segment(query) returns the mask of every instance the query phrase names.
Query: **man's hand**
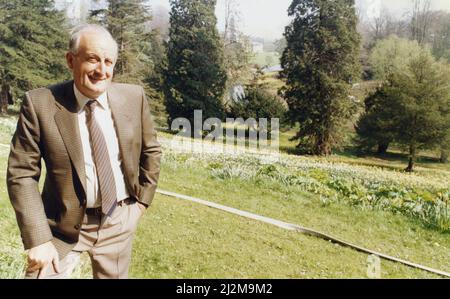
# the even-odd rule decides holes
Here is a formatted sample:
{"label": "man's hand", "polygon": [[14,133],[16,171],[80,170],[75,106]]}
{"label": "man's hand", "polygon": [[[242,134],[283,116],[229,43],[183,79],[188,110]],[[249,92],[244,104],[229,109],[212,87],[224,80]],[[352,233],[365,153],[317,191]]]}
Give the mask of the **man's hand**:
{"label": "man's hand", "polygon": [[143,204],[139,202],[135,203],[137,204],[141,212],[141,216],[146,210],[147,208],[148,207]]}
{"label": "man's hand", "polygon": [[52,242],[49,242],[33,248],[29,250],[28,257],[28,266],[26,271],[29,273],[33,273],[39,270],[38,279],[44,277],[46,271],[49,267],[53,267],[56,273],[60,273],[59,264],[59,256],[57,251]]}

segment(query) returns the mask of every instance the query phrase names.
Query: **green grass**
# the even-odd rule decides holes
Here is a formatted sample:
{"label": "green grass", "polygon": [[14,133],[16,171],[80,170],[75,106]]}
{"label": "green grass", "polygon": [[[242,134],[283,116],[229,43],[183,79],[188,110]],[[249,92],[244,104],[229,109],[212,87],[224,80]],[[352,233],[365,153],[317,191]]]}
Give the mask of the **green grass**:
{"label": "green grass", "polygon": [[[258,81],[258,84],[263,84],[264,86],[272,95],[277,96],[279,92],[280,89],[285,86],[285,84],[283,80],[279,79],[279,72],[270,72],[272,73],[267,73],[261,76]],[[286,107],[287,109],[287,105],[286,103]]]}
{"label": "green grass", "polygon": [[[0,226],[2,229],[2,233],[0,237],[0,278],[16,278],[20,277],[25,265],[25,255],[22,251],[22,244],[19,235],[19,231],[16,222],[14,212],[9,202],[6,185],[6,179],[7,157],[9,149],[0,146],[0,180],[1,178],[0,187]],[[6,134],[0,129],[0,137],[3,144],[8,139]]]}
{"label": "green grass", "polygon": [[[315,238],[284,230],[265,224],[185,201],[157,195],[152,206],[141,219],[134,244],[130,276],[134,278],[366,278],[367,255]],[[338,202],[324,203],[318,194],[306,192],[295,186],[287,186],[276,180],[247,180],[234,177],[222,179],[213,175],[206,156],[203,164],[187,155],[170,154],[167,149],[162,167],[160,188],[201,198],[262,215],[316,229],[365,247],[450,272],[450,234],[426,227],[418,220],[398,214],[379,210],[368,210]],[[0,186],[0,224],[3,232],[0,238],[0,278],[20,278],[26,263],[13,211],[9,202],[5,185],[7,148],[0,148],[1,181]],[[440,277],[395,263],[382,261],[382,278],[438,278]],[[78,278],[90,277],[88,258],[84,256],[73,277]],[[335,156],[331,158],[347,163],[372,162],[363,158]],[[0,130],[0,143],[9,143],[10,135]],[[425,172],[419,174],[425,180],[434,178]],[[387,167],[384,172],[388,173],[392,171]],[[399,163],[393,161],[383,163]]]}
{"label": "green grass", "polygon": [[[326,278],[365,277],[367,256],[339,246],[313,238],[286,231],[264,224],[227,214],[191,203],[165,197],[158,195],[151,210],[141,221],[134,246],[131,276],[138,278]],[[435,277],[435,276],[387,262],[382,262],[383,277]]]}
{"label": "green grass", "polygon": [[251,63],[256,64],[261,67],[267,66],[272,66],[280,64],[280,60],[281,58],[278,53],[274,52],[262,52],[264,53],[259,53],[255,54],[251,61]]}

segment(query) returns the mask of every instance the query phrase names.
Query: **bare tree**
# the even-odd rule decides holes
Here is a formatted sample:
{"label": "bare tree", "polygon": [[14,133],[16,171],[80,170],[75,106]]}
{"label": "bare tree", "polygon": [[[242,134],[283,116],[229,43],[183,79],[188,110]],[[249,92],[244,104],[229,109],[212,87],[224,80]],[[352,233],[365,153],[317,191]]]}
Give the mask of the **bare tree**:
{"label": "bare tree", "polygon": [[412,39],[416,40],[421,45],[425,43],[428,36],[429,30],[432,20],[431,4],[431,0],[414,0],[410,26]]}
{"label": "bare tree", "polygon": [[442,58],[447,59],[450,63],[450,13],[442,11],[435,11],[432,18],[433,20],[428,41],[432,46],[433,53],[438,59]]}
{"label": "bare tree", "polygon": [[387,36],[386,35],[386,26],[388,22],[389,14],[386,8],[383,8],[379,15],[373,18],[370,23],[371,31],[374,40],[378,40],[382,39]]}
{"label": "bare tree", "polygon": [[241,17],[237,0],[225,0],[225,19],[224,26],[223,39],[225,42],[225,46],[230,43],[235,42],[236,26],[236,22],[239,22],[241,19]]}
{"label": "bare tree", "polygon": [[231,102],[232,97],[235,87],[243,84],[250,71],[250,62],[252,55],[251,43],[249,37],[239,31],[238,25],[241,20],[238,1],[236,0],[225,0],[225,18],[224,22],[225,26],[223,34],[224,54],[224,62],[227,72],[227,77],[226,88],[228,92],[225,94],[224,101],[224,106],[229,106]]}
{"label": "bare tree", "polygon": [[407,35],[405,23],[405,20],[395,18],[386,7],[383,7],[380,12],[379,16],[372,18],[369,22],[369,29],[372,40],[376,42],[377,41],[388,37],[393,34],[394,34],[400,37],[404,37]]}

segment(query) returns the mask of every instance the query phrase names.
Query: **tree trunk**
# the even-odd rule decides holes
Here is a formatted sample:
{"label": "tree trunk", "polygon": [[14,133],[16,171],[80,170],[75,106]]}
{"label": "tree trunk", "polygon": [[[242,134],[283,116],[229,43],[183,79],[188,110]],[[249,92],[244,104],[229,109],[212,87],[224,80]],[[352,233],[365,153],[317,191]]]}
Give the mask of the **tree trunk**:
{"label": "tree trunk", "polygon": [[440,162],[443,163],[447,163],[448,161],[449,155],[449,151],[447,150],[442,149],[441,151]]}
{"label": "tree trunk", "polygon": [[327,156],[331,155],[331,149],[330,138],[329,134],[325,133],[323,134],[322,134],[317,137],[315,146],[314,153],[316,155],[323,156]]}
{"label": "tree trunk", "polygon": [[378,145],[377,153],[380,154],[386,154],[389,147],[389,143],[385,142],[380,142]]}
{"label": "tree trunk", "polygon": [[9,101],[10,94],[9,90],[9,86],[5,83],[3,83],[1,84],[0,93],[0,114],[6,113]]}
{"label": "tree trunk", "polygon": [[414,172],[415,161],[416,157],[416,149],[415,145],[410,145],[409,162],[408,167],[404,170],[407,172]]}

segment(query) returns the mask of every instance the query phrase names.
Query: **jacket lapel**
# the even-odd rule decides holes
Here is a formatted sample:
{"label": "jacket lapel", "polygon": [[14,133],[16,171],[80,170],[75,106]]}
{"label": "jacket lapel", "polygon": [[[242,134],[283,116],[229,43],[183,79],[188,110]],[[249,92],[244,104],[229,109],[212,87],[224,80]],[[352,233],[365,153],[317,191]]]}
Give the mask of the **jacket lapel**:
{"label": "jacket lapel", "polygon": [[54,116],[57,127],[64,142],[67,151],[77,173],[85,193],[86,195],[86,180],[84,156],[82,148],[81,138],[79,130],[77,104],[73,89],[73,80],[63,85],[61,92],[55,94],[56,104],[58,108]]}
{"label": "jacket lapel", "polygon": [[130,135],[130,125],[133,121],[132,113],[129,108],[129,105],[126,104],[126,99],[117,89],[113,83],[107,91],[109,103],[117,135],[122,161],[125,180],[130,193],[133,191],[132,185],[129,181],[130,176],[133,171],[133,161],[129,160],[132,158],[132,146],[130,142],[133,138]]}

